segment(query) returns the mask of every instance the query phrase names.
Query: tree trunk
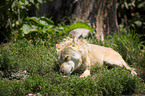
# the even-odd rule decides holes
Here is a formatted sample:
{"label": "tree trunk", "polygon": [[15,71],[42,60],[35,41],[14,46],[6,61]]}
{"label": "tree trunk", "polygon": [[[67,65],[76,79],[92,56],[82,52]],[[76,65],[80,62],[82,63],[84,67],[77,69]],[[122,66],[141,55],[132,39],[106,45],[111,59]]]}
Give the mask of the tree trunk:
{"label": "tree trunk", "polygon": [[[117,12],[116,8],[117,0],[53,0],[52,2],[48,1],[47,4],[40,5],[40,9],[39,14],[42,16],[52,17],[52,21],[53,19],[55,23],[57,23],[61,20],[63,19],[70,23],[74,23],[79,20],[79,21],[88,22],[89,22],[92,27],[96,29],[96,35],[95,35],[98,39],[99,40],[103,41],[105,36],[109,34],[111,34],[111,32],[117,32],[118,30],[117,16]],[[75,18],[72,17],[74,16]],[[74,19],[76,20],[73,20]]]}
{"label": "tree trunk", "polygon": [[96,36],[98,39],[99,40],[103,41],[104,39],[104,35],[107,35],[111,33],[109,32],[116,32],[118,31],[117,14],[116,8],[117,0],[78,0],[77,4],[74,15],[78,18],[78,20],[86,21],[84,22],[90,22],[91,26],[95,28],[96,28]]}

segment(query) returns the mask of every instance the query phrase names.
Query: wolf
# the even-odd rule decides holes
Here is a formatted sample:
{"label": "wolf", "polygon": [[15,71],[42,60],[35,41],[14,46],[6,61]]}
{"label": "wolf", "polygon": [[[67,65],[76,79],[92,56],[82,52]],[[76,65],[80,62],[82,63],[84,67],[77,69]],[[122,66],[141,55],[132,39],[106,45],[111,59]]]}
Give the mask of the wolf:
{"label": "wolf", "polygon": [[113,66],[112,67],[116,65],[119,66],[123,67],[123,66],[128,70],[130,70],[132,75],[137,75],[136,71],[135,73],[135,68],[131,68],[124,60],[120,54],[111,48],[97,45],[87,43],[87,41],[83,39],[79,39],[76,37],[72,39],[71,38],[66,39],[66,41],[59,43],[61,44],[56,44],[56,47],[58,59],[61,64],[60,69],[60,71],[67,74],[71,74],[74,71],[78,69],[84,69],[84,71],[80,77],[82,77],[91,76],[90,71],[92,65],[98,66],[97,65],[101,66],[105,63],[104,62],[109,66]]}

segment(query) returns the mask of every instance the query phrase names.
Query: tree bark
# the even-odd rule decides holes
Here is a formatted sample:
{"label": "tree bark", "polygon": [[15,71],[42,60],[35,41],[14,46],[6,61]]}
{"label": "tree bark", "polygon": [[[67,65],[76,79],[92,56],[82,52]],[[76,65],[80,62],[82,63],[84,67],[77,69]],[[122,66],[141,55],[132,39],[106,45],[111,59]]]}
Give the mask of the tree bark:
{"label": "tree bark", "polygon": [[[63,19],[68,23],[74,23],[77,21],[89,22],[92,27],[96,29],[96,34],[94,35],[98,38],[96,39],[103,41],[105,36],[112,33],[112,32],[116,32],[118,31],[117,14],[117,7],[116,9],[117,0],[54,0],[51,2],[49,1],[45,4],[40,5],[40,9],[39,13],[41,17],[42,16],[52,17],[52,21],[53,19],[55,23],[57,23]],[[75,18],[72,17],[74,16]]]}
{"label": "tree bark", "polygon": [[104,36],[110,34],[110,32],[117,32],[118,30],[117,16],[117,12],[116,8],[117,0],[78,0],[77,5],[75,11],[75,15],[78,19],[79,20],[87,22],[89,22],[93,28],[94,27],[96,30],[96,37],[99,38],[97,39],[102,41],[104,40]]}

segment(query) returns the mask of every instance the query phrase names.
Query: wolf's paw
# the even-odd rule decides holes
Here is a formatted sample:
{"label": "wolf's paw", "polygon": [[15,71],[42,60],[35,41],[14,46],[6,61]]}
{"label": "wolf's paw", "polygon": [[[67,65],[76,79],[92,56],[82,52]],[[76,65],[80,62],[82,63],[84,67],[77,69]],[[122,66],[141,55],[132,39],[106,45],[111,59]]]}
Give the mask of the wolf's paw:
{"label": "wolf's paw", "polygon": [[131,73],[133,76],[138,74],[133,70],[132,69]]}
{"label": "wolf's paw", "polygon": [[83,74],[79,77],[87,77],[92,75],[85,75]]}
{"label": "wolf's paw", "polygon": [[90,74],[90,70],[86,69],[88,70],[84,70],[86,71],[79,77],[85,77],[92,76]]}

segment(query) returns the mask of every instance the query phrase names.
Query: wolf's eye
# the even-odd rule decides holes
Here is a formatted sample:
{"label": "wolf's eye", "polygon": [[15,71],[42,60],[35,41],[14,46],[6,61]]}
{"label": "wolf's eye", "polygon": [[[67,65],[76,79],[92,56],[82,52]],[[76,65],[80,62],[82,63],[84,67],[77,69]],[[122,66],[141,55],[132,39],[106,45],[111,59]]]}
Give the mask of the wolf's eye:
{"label": "wolf's eye", "polygon": [[70,58],[71,57],[67,56],[64,58],[64,61],[68,61]]}

